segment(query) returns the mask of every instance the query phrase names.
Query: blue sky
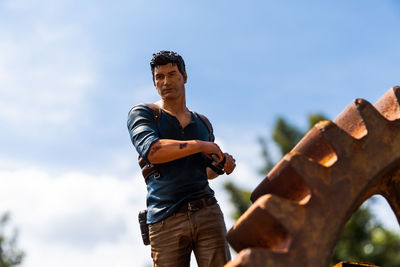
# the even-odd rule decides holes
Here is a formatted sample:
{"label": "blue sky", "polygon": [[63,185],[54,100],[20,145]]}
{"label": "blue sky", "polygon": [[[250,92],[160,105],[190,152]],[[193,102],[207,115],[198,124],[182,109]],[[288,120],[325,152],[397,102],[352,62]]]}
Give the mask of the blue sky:
{"label": "blue sky", "polygon": [[[14,224],[20,229],[20,243],[28,255],[23,267],[48,266],[108,266],[111,259],[119,259],[118,266],[131,266],[134,259],[140,267],[150,262],[149,250],[141,245],[136,220],[137,211],[144,206],[145,190],[136,161],[136,153],[130,142],[126,126],[126,114],[134,104],[156,101],[158,97],[152,83],[149,63],[152,53],[162,50],[175,50],[185,58],[188,74],[187,103],[190,108],[208,116],[214,125],[218,143],[238,159],[236,174],[221,177],[212,183],[228,218],[231,207],[221,185],[226,181],[232,180],[249,189],[254,188],[260,180],[257,170],[261,165],[260,150],[256,141],[258,136],[268,136],[277,116],[282,116],[300,127],[305,127],[307,114],[320,111],[333,119],[355,98],[361,97],[374,102],[392,86],[400,84],[400,49],[400,3],[394,0],[336,1],[192,1],[78,1],[68,0],[52,1],[2,0],[0,4],[0,136],[0,182],[8,186],[0,188],[0,211],[11,210]],[[391,226],[395,225],[393,218],[381,211],[380,216]],[[233,222],[227,218],[228,229]]]}

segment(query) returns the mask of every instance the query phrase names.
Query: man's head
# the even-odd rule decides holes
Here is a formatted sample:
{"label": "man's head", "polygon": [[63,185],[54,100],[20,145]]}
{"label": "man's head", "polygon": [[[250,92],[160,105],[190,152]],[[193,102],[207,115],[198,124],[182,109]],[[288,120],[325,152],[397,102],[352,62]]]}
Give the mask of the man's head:
{"label": "man's head", "polygon": [[153,78],[153,83],[154,81],[154,72],[156,67],[168,64],[168,63],[172,63],[172,65],[176,65],[180,73],[181,73],[184,77],[186,72],[184,60],[183,59],[178,53],[170,51],[160,51],[160,52],[153,54],[153,56],[150,62]]}
{"label": "man's head", "polygon": [[175,99],[185,98],[185,84],[187,81],[187,75],[185,69],[185,65],[183,60],[181,56],[174,52],[168,51],[161,51],[153,55],[153,57],[150,63],[152,71],[154,85],[159,94],[163,100],[169,101]]}

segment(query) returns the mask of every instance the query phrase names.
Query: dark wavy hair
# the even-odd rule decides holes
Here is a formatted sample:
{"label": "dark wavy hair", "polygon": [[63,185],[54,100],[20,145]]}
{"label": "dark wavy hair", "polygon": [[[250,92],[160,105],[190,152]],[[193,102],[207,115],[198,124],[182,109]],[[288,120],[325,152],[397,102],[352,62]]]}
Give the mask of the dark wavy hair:
{"label": "dark wavy hair", "polygon": [[156,67],[170,63],[177,66],[177,67],[179,71],[183,76],[186,71],[185,66],[185,64],[183,59],[178,53],[171,51],[160,51],[160,52],[153,54],[152,58],[150,62],[150,65],[153,77],[153,82],[154,80],[154,71]]}

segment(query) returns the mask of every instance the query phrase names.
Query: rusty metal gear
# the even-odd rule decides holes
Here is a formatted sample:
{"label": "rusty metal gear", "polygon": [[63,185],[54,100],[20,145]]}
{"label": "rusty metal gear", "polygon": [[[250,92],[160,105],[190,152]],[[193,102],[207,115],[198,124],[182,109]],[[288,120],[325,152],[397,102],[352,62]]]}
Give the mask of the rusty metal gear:
{"label": "rusty metal gear", "polygon": [[374,106],[362,99],[355,100],[333,121],[322,121],[312,128],[290,153],[283,158],[253,192],[251,196],[253,204],[238,220],[227,235],[228,241],[235,250],[240,252],[234,260],[228,263],[225,267],[248,266],[254,267],[263,266],[286,267],[290,266],[313,267],[328,266],[337,240],[345,224],[362,203],[373,195],[379,194],[385,197],[400,223],[400,87],[392,87]]}

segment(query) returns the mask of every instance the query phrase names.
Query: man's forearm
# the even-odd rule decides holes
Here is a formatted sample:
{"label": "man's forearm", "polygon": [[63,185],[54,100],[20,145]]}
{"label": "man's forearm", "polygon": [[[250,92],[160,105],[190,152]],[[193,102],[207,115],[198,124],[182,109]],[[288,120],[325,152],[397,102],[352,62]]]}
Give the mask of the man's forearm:
{"label": "man's forearm", "polygon": [[171,161],[191,155],[197,153],[201,152],[201,142],[203,141],[195,140],[182,141],[167,139],[158,140],[151,146],[147,157],[150,163],[154,164],[158,164],[167,162]]}

